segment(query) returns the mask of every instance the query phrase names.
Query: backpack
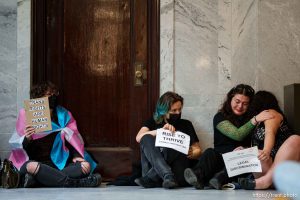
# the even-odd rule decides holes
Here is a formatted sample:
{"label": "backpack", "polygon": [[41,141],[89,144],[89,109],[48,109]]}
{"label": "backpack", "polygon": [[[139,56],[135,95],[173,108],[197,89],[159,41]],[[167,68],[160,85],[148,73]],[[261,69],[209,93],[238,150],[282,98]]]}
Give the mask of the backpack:
{"label": "backpack", "polygon": [[1,185],[2,187],[7,189],[12,188],[17,188],[19,184],[20,180],[20,175],[17,169],[13,164],[12,162],[7,159],[6,158],[3,162],[1,171],[0,176],[1,174],[0,182],[1,180]]}

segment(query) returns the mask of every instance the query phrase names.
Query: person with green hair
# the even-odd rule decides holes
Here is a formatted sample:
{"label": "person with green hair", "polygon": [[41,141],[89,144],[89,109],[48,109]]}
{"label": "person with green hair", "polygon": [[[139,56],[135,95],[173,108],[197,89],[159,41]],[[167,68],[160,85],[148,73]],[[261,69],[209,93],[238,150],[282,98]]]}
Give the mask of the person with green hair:
{"label": "person with green hair", "polygon": [[[184,178],[183,173],[185,169],[191,166],[191,164],[199,158],[201,151],[198,138],[191,122],[181,118],[183,103],[183,98],[175,92],[165,92],[159,99],[156,106],[156,109],[152,117],[145,122],[136,137],[137,142],[140,143],[142,172],[142,177],[135,179],[135,183],[145,188],[162,187],[168,189],[185,186],[188,185]],[[156,147],[155,142],[157,131],[158,128],[162,128],[173,132],[180,131],[190,136],[190,147],[187,155],[173,149]]]}

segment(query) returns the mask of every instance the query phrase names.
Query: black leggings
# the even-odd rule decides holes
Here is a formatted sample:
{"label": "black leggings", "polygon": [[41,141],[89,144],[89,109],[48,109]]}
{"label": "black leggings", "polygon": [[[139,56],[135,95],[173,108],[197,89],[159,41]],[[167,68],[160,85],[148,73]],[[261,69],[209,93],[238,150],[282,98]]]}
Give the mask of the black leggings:
{"label": "black leggings", "polygon": [[[72,163],[68,164],[65,168],[61,170],[57,169],[54,165],[49,164],[45,164],[38,162],[37,171],[33,174],[32,174],[36,180],[37,181],[43,186],[52,187],[63,187],[67,179],[67,178],[71,178],[78,179],[88,176],[88,174],[84,174],[82,171],[81,166],[81,162]],[[24,163],[20,169],[20,173],[24,176],[27,172],[27,164],[31,162],[35,162],[37,161],[30,160],[25,163]]]}

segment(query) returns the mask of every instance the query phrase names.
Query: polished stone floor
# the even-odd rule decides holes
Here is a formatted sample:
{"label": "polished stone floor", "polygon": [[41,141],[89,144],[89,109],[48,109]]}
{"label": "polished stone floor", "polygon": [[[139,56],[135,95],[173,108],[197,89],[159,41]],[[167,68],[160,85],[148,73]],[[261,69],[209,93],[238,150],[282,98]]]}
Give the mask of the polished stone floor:
{"label": "polished stone floor", "polygon": [[146,189],[136,186],[107,186],[103,183],[101,187],[95,188],[35,188],[27,189],[23,188],[19,189],[0,189],[0,200],[15,200],[19,199],[26,200],[115,200],[161,200],[159,199],[168,200],[214,200],[218,199],[222,200],[261,199],[286,199],[277,197],[281,194],[274,190],[261,190],[257,191],[235,190],[196,190],[192,187],[188,188],[183,188],[168,190],[162,188]]}

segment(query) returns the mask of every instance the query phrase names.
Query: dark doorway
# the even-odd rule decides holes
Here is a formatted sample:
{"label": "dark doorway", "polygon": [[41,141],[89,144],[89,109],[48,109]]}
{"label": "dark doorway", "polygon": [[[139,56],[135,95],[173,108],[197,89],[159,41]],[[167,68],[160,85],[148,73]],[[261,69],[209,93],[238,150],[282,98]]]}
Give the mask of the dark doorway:
{"label": "dark doorway", "polygon": [[79,130],[84,138],[87,146],[99,162],[100,166],[100,171],[106,180],[130,173],[132,162],[136,162],[139,157],[139,146],[135,140],[136,135],[141,126],[143,121],[151,116],[157,99],[159,95],[159,0],[32,0],[32,7],[32,80],[32,84],[45,80],[49,80],[60,86],[60,103],[71,111],[77,121]]}

